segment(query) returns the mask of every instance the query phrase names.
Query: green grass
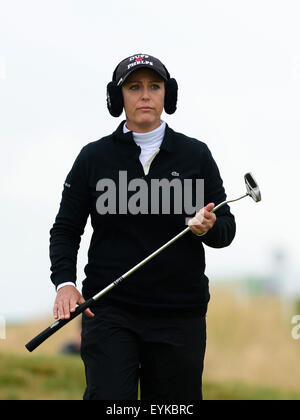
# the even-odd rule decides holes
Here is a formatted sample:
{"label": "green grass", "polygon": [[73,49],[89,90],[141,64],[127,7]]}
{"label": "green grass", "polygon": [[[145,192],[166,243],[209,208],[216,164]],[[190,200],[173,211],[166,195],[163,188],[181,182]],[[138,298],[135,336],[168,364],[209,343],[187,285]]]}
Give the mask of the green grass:
{"label": "green grass", "polygon": [[0,354],[0,400],[72,400],[81,399],[85,385],[84,372],[82,362],[78,357],[56,356],[27,356]]}
{"label": "green grass", "polygon": [[[85,387],[85,381],[83,365],[81,359],[75,356],[21,355],[2,353],[0,356],[0,400],[81,400]],[[230,381],[222,382],[214,382],[207,380],[203,386],[204,400],[300,400],[300,392],[283,390],[269,387],[265,387]]]}
{"label": "green grass", "polygon": [[229,381],[221,383],[206,381],[203,388],[204,398],[206,400],[300,400],[300,390],[299,392],[284,390],[268,387],[247,384],[240,382]]}

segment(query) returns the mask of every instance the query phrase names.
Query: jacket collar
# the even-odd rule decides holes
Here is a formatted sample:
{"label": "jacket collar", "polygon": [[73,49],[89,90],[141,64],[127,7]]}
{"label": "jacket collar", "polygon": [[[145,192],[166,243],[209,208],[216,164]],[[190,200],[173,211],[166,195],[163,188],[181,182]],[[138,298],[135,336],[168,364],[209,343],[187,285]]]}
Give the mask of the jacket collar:
{"label": "jacket collar", "polygon": [[[136,145],[131,131],[127,133],[123,133],[123,125],[127,121],[123,120],[118,127],[114,133],[113,131],[113,137],[116,142],[117,146],[124,148],[124,152],[131,155],[135,153],[140,152],[140,147]],[[173,148],[173,140],[172,138],[173,134],[173,130],[166,123],[166,127],[164,137],[160,147],[160,149],[169,152],[171,152]]]}

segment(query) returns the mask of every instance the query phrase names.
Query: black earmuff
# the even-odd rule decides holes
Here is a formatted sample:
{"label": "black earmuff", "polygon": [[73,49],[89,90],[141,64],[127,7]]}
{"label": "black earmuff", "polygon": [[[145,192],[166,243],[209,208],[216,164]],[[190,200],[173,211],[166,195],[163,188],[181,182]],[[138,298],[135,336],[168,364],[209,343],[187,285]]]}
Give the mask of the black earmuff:
{"label": "black earmuff", "polygon": [[111,81],[107,86],[107,107],[110,113],[113,117],[119,117],[122,113],[124,104],[123,99],[122,91],[120,86],[117,85],[116,81]]}
{"label": "black earmuff", "polygon": [[178,86],[177,81],[173,78],[171,78],[165,82],[165,93],[164,106],[165,112],[168,114],[174,114],[177,108],[178,90]]}
{"label": "black earmuff", "polygon": [[[121,86],[118,86],[116,79],[116,73],[118,65],[113,74],[112,81],[108,83],[107,88],[107,107],[110,113],[114,117],[119,117],[122,113],[124,105],[123,99],[122,90]],[[172,114],[176,111],[177,107],[178,91],[178,86],[177,82],[174,78],[170,78],[170,76],[166,68],[165,69],[168,75],[168,79],[165,83],[165,92],[164,109],[167,114]]]}

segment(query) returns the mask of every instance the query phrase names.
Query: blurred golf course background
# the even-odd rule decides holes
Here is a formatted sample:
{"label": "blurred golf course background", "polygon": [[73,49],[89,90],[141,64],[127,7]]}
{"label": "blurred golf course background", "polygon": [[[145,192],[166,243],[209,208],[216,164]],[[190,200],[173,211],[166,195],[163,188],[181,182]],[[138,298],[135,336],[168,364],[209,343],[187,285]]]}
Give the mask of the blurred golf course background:
{"label": "blurred golf course background", "polygon": [[[276,294],[257,291],[253,285],[246,290],[240,284],[225,282],[211,286],[211,300],[207,316],[208,331],[203,390],[205,400],[300,400],[300,340],[292,337],[292,317],[300,311],[299,302],[283,298]],[[37,400],[82,399],[85,386],[84,370],[80,356],[61,354],[61,349],[67,343],[77,338],[80,327],[76,319],[58,332],[30,355],[23,345],[53,321],[50,317],[38,321],[6,326],[6,340],[0,340],[0,400]]]}

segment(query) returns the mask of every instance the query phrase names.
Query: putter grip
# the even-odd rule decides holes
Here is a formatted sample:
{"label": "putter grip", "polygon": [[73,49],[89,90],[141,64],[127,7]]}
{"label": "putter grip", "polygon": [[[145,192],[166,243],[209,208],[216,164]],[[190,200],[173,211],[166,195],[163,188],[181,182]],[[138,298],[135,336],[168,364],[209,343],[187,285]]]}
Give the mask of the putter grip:
{"label": "putter grip", "polygon": [[57,331],[72,320],[83,312],[93,304],[94,302],[93,297],[82,304],[76,307],[75,311],[72,313],[70,313],[70,318],[68,319],[59,319],[59,320],[55,322],[46,329],[39,334],[29,342],[25,345],[25,346],[30,353],[34,350],[47,339],[51,336]]}

